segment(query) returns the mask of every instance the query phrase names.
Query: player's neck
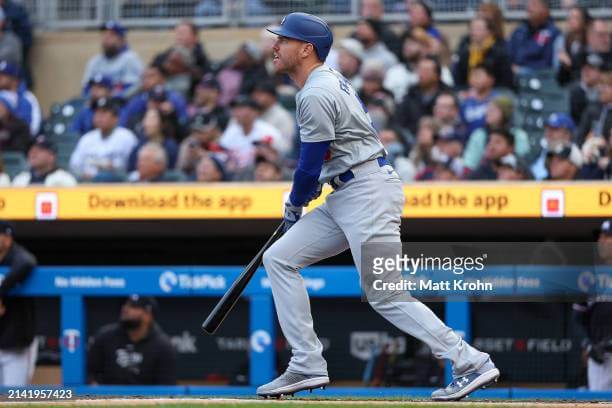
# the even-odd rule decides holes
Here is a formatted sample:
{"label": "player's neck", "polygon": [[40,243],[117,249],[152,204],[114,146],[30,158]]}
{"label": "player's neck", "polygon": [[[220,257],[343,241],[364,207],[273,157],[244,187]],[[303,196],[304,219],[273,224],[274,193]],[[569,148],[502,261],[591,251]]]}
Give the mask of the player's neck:
{"label": "player's neck", "polygon": [[298,68],[293,73],[289,75],[299,89],[303,88],[310,74],[317,68],[324,64],[320,61],[316,61]]}

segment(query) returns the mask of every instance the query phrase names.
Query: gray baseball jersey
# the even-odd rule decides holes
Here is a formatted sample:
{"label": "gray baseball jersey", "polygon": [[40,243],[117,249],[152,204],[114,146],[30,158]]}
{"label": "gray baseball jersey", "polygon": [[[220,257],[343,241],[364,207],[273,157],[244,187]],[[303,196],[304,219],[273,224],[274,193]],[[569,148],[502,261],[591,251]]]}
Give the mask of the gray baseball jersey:
{"label": "gray baseball jersey", "polygon": [[329,153],[323,166],[319,181],[323,183],[359,164],[374,158],[384,151],[384,147],[380,141],[362,102],[348,81],[341,74],[325,65],[322,65],[311,72],[304,86],[296,96],[297,112],[297,120],[300,131],[301,142],[310,142],[331,141]]}

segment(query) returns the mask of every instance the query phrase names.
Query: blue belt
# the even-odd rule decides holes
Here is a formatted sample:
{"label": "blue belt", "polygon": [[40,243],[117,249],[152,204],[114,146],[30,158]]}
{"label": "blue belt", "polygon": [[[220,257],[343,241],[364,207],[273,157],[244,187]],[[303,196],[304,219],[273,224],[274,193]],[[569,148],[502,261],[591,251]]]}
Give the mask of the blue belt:
{"label": "blue belt", "polygon": [[[350,169],[345,172],[331,179],[329,183],[334,190],[336,190],[342,186],[342,185],[356,177]],[[376,159],[378,163],[379,167],[382,167],[390,164],[386,158],[381,156]]]}

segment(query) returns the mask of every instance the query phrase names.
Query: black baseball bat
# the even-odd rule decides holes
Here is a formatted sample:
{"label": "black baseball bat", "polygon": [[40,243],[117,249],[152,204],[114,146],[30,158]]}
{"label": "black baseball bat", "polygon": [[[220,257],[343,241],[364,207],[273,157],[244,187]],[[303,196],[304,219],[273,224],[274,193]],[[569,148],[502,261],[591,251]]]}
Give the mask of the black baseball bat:
{"label": "black baseball bat", "polygon": [[277,228],[269,239],[233,283],[208,316],[202,325],[204,332],[208,334],[214,334],[218,328],[232,309],[262,261],[263,253],[279,238],[282,233],[284,225],[284,220]]}

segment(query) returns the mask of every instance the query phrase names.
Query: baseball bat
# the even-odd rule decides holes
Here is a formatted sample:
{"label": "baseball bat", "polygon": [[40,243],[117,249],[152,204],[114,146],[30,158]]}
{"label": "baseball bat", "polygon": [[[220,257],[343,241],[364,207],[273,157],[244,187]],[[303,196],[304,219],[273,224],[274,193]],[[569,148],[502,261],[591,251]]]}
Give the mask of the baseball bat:
{"label": "baseball bat", "polygon": [[268,240],[229,288],[208,316],[202,325],[203,332],[213,335],[232,309],[262,261],[263,253],[281,236],[284,225],[283,220]]}

